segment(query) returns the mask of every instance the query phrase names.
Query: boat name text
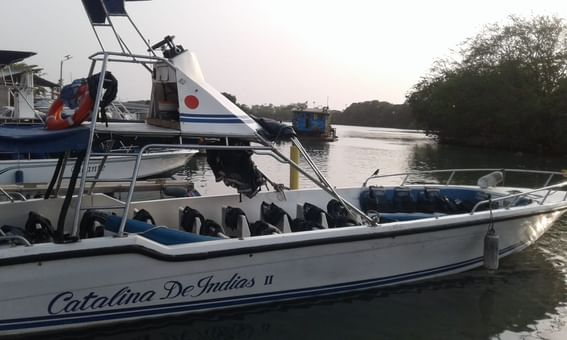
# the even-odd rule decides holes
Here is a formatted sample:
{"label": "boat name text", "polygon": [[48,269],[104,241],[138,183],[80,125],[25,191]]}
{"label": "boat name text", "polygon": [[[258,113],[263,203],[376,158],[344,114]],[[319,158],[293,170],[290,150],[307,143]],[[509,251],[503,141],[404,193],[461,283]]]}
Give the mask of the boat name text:
{"label": "boat name text", "polygon": [[136,291],[127,286],[120,289],[112,294],[105,295],[96,293],[92,291],[84,295],[77,294],[70,291],[66,291],[58,294],[51,300],[48,306],[48,313],[52,315],[89,311],[122,306],[126,306],[160,300],[166,300],[182,298],[195,298],[211,294],[254,287],[256,280],[253,278],[245,278],[236,273],[231,276],[229,280],[221,280],[215,279],[214,275],[207,276],[200,279],[194,284],[185,284],[179,281],[174,280],[166,281],[161,289],[157,290]]}

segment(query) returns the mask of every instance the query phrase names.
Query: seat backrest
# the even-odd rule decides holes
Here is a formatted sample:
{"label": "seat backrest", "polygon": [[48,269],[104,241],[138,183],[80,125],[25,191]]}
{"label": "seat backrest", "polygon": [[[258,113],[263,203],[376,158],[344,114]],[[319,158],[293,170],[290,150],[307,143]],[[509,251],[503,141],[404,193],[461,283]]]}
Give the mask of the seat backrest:
{"label": "seat backrest", "polygon": [[200,212],[194,209],[187,206],[183,208],[179,207],[179,225],[180,229],[198,234],[200,233],[200,229],[203,224],[205,220],[204,216]]}
{"label": "seat backrest", "polygon": [[235,207],[226,206],[222,208],[222,220],[224,232],[227,236],[232,237],[243,238],[251,236],[249,224],[246,216],[243,210]]}
{"label": "seat backrest", "polygon": [[291,226],[292,220],[290,215],[284,210],[275,204],[273,203],[262,202],[261,207],[261,213],[260,211],[261,220],[279,228],[281,232],[287,233],[291,232]]}
{"label": "seat backrest", "polygon": [[399,187],[394,189],[394,194],[393,203],[395,212],[401,212],[410,213],[416,211],[416,203],[413,197],[410,189],[405,187]]}

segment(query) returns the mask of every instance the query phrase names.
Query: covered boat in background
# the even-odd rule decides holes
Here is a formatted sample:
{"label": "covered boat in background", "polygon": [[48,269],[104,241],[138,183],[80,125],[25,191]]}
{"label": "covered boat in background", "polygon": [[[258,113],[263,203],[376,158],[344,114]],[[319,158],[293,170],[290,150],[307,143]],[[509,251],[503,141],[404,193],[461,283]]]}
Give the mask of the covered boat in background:
{"label": "covered boat in background", "polygon": [[298,136],[302,139],[309,140],[332,141],[336,140],[338,137],[336,133],[336,129],[331,126],[331,114],[326,106],[322,108],[309,108],[293,110],[294,117],[293,115],[292,125]]}

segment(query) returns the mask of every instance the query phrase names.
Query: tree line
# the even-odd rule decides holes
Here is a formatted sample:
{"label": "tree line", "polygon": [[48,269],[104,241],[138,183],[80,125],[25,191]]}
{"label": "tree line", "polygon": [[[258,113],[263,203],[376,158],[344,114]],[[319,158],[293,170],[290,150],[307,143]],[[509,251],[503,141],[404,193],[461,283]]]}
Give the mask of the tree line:
{"label": "tree line", "polygon": [[[394,104],[377,100],[353,103],[344,110],[332,112],[331,121],[336,124],[418,129],[422,129],[443,143],[551,154],[564,154],[567,149],[567,134],[563,131],[567,124],[567,26],[563,19],[552,16],[536,16],[529,18],[511,16],[506,23],[497,23],[485,26],[476,36],[465,40],[451,57],[436,59],[429,73],[410,89],[404,104]],[[237,104],[246,112],[257,116],[289,121],[293,110],[307,107],[306,102],[277,106],[270,104],[248,106]],[[236,97],[226,94],[230,98],[236,103]]]}
{"label": "tree line", "polygon": [[[399,128],[407,128],[411,129],[416,128],[417,124],[407,104],[394,104],[384,101],[374,100],[350,104],[344,111],[334,110],[329,110],[331,117],[331,122],[335,124],[365,126]],[[291,121],[293,117],[293,111],[306,109],[308,106],[307,102],[301,102],[284,105],[275,105],[271,104],[253,105],[249,106],[238,102],[236,96],[223,91],[223,95],[241,108],[244,112],[258,117],[269,118],[281,121]]]}
{"label": "tree line", "polygon": [[567,146],[567,134],[563,133],[567,122],[567,28],[561,18],[540,16],[531,18],[510,17],[510,23],[487,25],[479,34],[463,43],[455,59],[438,59],[429,75],[425,76],[412,90],[407,97],[407,101],[419,125],[430,134],[437,136],[440,142],[523,151],[562,154]]}

